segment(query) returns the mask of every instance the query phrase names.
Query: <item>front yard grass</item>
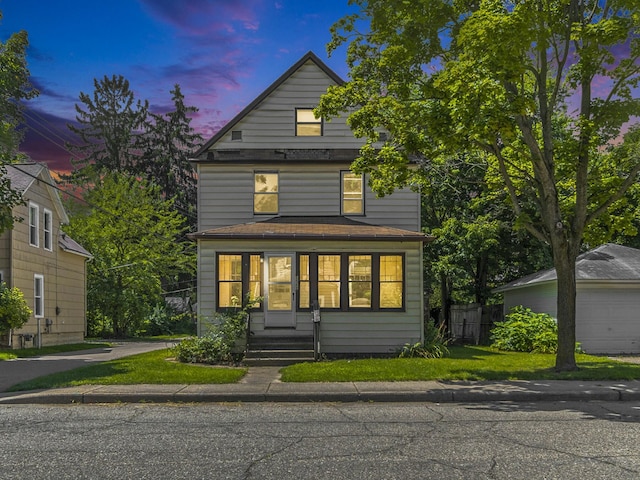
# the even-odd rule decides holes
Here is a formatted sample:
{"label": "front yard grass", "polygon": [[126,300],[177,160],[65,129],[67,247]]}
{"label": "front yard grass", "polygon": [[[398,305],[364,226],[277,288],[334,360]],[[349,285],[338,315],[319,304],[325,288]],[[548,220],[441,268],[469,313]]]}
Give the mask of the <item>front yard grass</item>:
{"label": "front yard grass", "polygon": [[47,346],[39,348],[34,347],[19,349],[0,349],[0,361],[18,358],[23,358],[54,354],[59,353],[78,351],[97,348],[102,348],[109,347],[110,343],[100,342],[86,342],[84,343],[70,344],[51,346]]}
{"label": "front yard grass", "polygon": [[576,355],[579,371],[558,373],[554,371],[555,355],[496,351],[488,347],[464,346],[466,347],[450,347],[451,356],[435,359],[409,358],[340,360],[323,362],[295,364],[281,369],[281,380],[285,382],[409,381],[430,380],[448,381],[455,380],[479,381],[516,380],[623,380],[640,379],[640,365],[621,362],[607,358],[580,354]]}
{"label": "front yard grass", "polygon": [[102,385],[161,384],[210,384],[235,383],[246,374],[247,368],[238,368],[216,367],[179,363],[166,360],[173,355],[171,349],[162,349],[154,351],[122,358],[114,360],[41,377],[12,386],[9,391],[17,391],[56,388],[93,384]]}

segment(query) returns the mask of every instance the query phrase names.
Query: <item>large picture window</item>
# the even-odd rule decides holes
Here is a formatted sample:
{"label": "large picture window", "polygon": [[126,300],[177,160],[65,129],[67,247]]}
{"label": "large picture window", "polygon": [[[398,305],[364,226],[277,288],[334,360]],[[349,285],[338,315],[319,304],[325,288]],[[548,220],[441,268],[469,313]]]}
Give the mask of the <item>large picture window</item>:
{"label": "large picture window", "polygon": [[263,260],[261,254],[218,254],[217,259],[217,283],[218,301],[217,305],[219,309],[242,307],[243,303],[247,296],[252,300],[262,297]]}
{"label": "large picture window", "polygon": [[256,172],[254,175],[254,213],[259,214],[277,214],[279,209],[279,182],[278,173],[274,172]]}

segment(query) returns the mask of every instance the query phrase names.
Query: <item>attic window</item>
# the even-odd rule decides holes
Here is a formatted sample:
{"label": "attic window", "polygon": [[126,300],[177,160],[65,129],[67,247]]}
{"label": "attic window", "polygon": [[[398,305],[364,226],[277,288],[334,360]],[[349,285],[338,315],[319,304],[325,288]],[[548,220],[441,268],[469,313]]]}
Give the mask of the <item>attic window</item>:
{"label": "attic window", "polygon": [[313,112],[313,109],[307,108],[296,108],[296,136],[323,136],[323,125],[322,118],[316,118]]}
{"label": "attic window", "polygon": [[242,131],[240,130],[233,130],[231,133],[231,140],[234,141],[242,141]]}

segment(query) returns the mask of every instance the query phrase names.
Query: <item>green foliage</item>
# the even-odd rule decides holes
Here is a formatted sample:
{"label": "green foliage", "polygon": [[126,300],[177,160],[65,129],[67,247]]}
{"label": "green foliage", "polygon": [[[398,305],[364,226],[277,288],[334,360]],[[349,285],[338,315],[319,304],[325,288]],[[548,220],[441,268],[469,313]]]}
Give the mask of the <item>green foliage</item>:
{"label": "green foliage", "polygon": [[239,352],[235,345],[246,338],[247,330],[247,321],[250,309],[259,303],[261,299],[247,300],[244,307],[230,312],[217,314],[206,334],[201,337],[196,337],[183,340],[174,348],[176,359],[181,362],[214,364],[225,363],[236,363],[243,358],[245,352]]}
{"label": "green foliage", "polygon": [[182,274],[191,274],[195,269],[195,256],[191,242],[175,242],[186,230],[186,220],[174,210],[171,201],[160,198],[157,188],[145,182],[115,172],[104,175],[94,187],[85,193],[84,198],[90,208],[68,202],[68,209],[72,214],[66,231],[91,252],[94,258],[87,264],[88,276],[88,329],[90,334],[109,333],[119,337],[137,334],[143,330],[145,321],[151,313],[154,306],[162,300],[162,281],[175,278]]}
{"label": "green foliage", "polygon": [[[559,369],[575,369],[575,262],[585,234],[600,235],[608,224],[632,232],[636,207],[625,207],[625,194],[636,183],[640,167],[639,142],[633,126],[623,138],[622,133],[640,117],[640,102],[636,91],[640,78],[637,60],[640,56],[640,17],[637,0],[616,0],[612,2],[584,2],[577,0],[452,2],[448,0],[352,0],[359,12],[341,19],[333,26],[330,52],[346,42],[350,81],[330,88],[315,111],[326,118],[348,112],[348,122],[356,136],[368,139],[352,168],[370,173],[372,187],[384,195],[399,186],[424,184],[423,170],[412,168],[415,158],[427,163],[469,152],[487,154],[487,186],[509,198],[517,226],[550,246],[558,277]],[[611,215],[597,231],[589,232],[589,225],[605,214]],[[387,141],[380,143],[378,133],[382,128],[389,133]]]}
{"label": "green foliage", "polygon": [[171,306],[166,304],[166,301],[155,305],[149,316],[145,325],[145,335],[156,336],[162,335],[185,334],[195,334],[195,330],[194,315],[190,312],[177,312]]}
{"label": "green foliage", "polygon": [[4,332],[22,327],[29,319],[32,313],[25,300],[22,291],[15,287],[9,289],[3,281],[0,285],[0,332]]}
{"label": "green foliage", "polygon": [[[18,162],[24,159],[24,155],[19,152],[19,145],[23,135],[19,127],[23,122],[24,101],[35,97],[39,94],[32,86],[29,81],[30,74],[27,65],[26,53],[28,46],[28,36],[26,31],[11,34],[4,42],[0,40],[0,233],[13,227],[14,219],[12,211],[13,207],[21,203],[21,194],[12,189],[4,165]],[[3,15],[0,11],[0,21]]]}
{"label": "green foliage", "polygon": [[447,346],[449,342],[444,331],[444,324],[437,327],[433,320],[425,322],[424,341],[412,344],[408,343],[404,345],[398,354],[398,358],[440,358],[449,355],[449,350]]}
{"label": "green foliage", "polygon": [[491,331],[492,347],[501,350],[509,351],[543,353],[555,353],[557,349],[557,323],[550,315],[543,313],[534,313],[530,309],[519,306],[515,306],[502,322],[498,322]]}

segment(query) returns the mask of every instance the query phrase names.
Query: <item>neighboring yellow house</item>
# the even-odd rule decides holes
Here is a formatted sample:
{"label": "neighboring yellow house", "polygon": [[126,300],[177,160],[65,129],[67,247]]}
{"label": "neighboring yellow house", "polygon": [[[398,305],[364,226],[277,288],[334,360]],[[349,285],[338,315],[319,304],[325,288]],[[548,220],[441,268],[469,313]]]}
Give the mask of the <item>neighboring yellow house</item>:
{"label": "neighboring yellow house", "polygon": [[86,330],[86,261],[91,258],[91,254],[61,230],[61,226],[68,223],[68,217],[62,203],[54,180],[45,165],[33,163],[7,165],[7,173],[13,189],[21,193],[24,203],[13,208],[13,215],[23,221],[15,222],[13,230],[3,232],[0,236],[0,278],[10,287],[16,287],[22,291],[29,307],[33,312],[28,322],[21,328],[0,337],[0,343],[16,348],[36,346],[45,346],[83,342]]}

